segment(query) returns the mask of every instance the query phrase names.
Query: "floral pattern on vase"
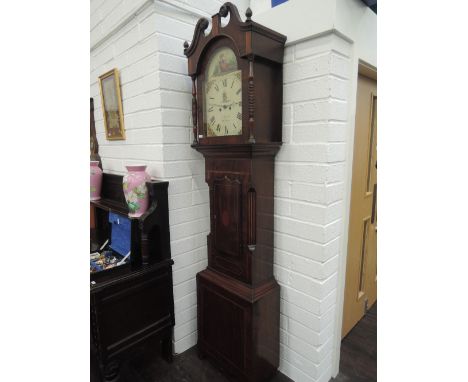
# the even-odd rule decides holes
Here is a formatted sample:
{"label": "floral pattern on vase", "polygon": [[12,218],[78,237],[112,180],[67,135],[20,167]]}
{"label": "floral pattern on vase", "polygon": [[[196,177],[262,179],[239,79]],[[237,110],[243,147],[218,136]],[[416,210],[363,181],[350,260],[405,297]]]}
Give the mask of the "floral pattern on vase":
{"label": "floral pattern on vase", "polygon": [[102,170],[98,167],[99,163],[99,161],[90,161],[90,200],[98,200],[101,198],[100,193],[101,195],[102,179]]}
{"label": "floral pattern on vase", "polygon": [[123,189],[125,197],[129,210],[129,217],[140,217],[146,212],[149,206],[149,200],[148,191],[145,183],[150,180],[150,176],[145,172],[146,168],[146,165],[130,165],[126,167],[128,172],[123,179]]}

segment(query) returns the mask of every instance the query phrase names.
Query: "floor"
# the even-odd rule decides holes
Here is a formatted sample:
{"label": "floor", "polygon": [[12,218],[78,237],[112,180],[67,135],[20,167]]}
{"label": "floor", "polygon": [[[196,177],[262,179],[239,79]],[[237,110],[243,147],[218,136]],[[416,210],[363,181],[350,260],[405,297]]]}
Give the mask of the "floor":
{"label": "floor", "polygon": [[[156,354],[152,356],[148,354],[133,357],[130,361],[123,365],[121,371],[121,376],[118,382],[229,382],[229,379],[218,369],[211,364],[207,359],[201,360],[199,359],[195,348],[192,348],[187,351],[175,357],[173,363],[169,364]],[[291,382],[293,381],[279,372],[270,382]],[[91,382],[97,382],[98,378],[91,376]]]}
{"label": "floor", "polygon": [[[158,355],[146,351],[143,355],[135,356],[122,366],[121,377],[118,382],[230,382],[227,377],[207,360],[199,360],[195,348],[193,348],[175,357],[173,363],[169,364]],[[377,304],[374,305],[363,318],[342,341],[340,364],[340,373],[332,382],[377,382]],[[279,372],[270,382],[293,382],[288,378]],[[98,378],[92,374],[90,382],[98,382]]]}
{"label": "floor", "polygon": [[377,303],[375,303],[367,313],[342,341],[340,363],[340,373],[332,382],[372,382],[377,381]]}

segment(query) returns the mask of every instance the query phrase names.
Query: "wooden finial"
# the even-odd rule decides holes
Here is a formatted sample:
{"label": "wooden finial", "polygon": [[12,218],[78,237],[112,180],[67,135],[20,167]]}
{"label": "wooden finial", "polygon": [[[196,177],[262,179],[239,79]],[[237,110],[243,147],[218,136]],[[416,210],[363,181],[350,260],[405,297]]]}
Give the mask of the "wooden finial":
{"label": "wooden finial", "polygon": [[247,21],[250,21],[253,13],[252,12],[251,8],[249,7],[248,7],[245,14],[247,18]]}
{"label": "wooden finial", "polygon": [[203,19],[200,19],[200,28],[203,32],[204,31],[208,28],[209,24],[209,20],[205,18],[201,18]]}
{"label": "wooden finial", "polygon": [[184,53],[185,53],[189,46],[188,42],[186,40],[183,45],[184,47]]}

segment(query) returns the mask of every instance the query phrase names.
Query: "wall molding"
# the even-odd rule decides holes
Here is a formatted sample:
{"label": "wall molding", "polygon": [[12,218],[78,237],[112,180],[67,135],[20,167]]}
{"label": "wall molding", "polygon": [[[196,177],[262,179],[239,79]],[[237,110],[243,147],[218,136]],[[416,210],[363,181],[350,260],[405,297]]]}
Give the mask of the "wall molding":
{"label": "wall molding", "polygon": [[179,9],[177,10],[182,11],[198,18],[205,17],[211,20],[211,16],[208,12],[204,12],[198,9],[194,8],[189,5],[178,0],[154,0],[155,4],[164,4],[172,8]]}
{"label": "wall molding", "polygon": [[115,35],[144,11],[151,6],[163,8],[167,11],[168,8],[185,13],[190,16],[198,18],[205,17],[211,20],[211,15],[207,12],[203,12],[189,5],[177,0],[146,0],[136,9],[129,12],[102,37],[92,44],[90,48],[91,53]]}
{"label": "wall molding", "polygon": [[116,34],[135,18],[150,6],[154,3],[155,0],[147,0],[136,9],[129,12],[112,28],[105,35],[99,39],[93,44],[92,44],[90,48],[90,52],[92,52]]}

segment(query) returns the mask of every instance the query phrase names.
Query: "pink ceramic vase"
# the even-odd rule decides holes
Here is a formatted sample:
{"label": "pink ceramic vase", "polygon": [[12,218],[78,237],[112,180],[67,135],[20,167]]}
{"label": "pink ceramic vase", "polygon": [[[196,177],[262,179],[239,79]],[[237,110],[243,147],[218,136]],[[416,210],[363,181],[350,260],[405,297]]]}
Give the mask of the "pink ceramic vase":
{"label": "pink ceramic vase", "polygon": [[102,170],[98,167],[99,163],[99,161],[90,161],[90,199],[93,200],[98,200],[101,198],[102,174]]}
{"label": "pink ceramic vase", "polygon": [[149,206],[149,200],[148,191],[145,183],[150,180],[150,176],[145,171],[147,165],[130,165],[126,167],[128,172],[123,179],[123,188],[126,200],[129,210],[129,217],[139,217],[145,213]]}

